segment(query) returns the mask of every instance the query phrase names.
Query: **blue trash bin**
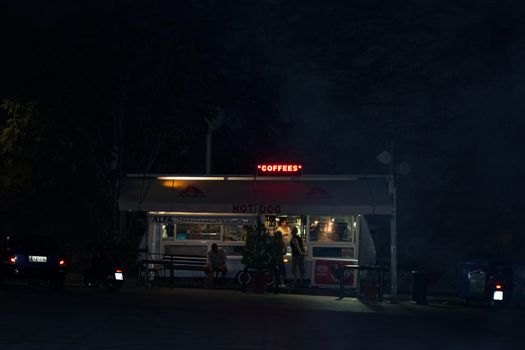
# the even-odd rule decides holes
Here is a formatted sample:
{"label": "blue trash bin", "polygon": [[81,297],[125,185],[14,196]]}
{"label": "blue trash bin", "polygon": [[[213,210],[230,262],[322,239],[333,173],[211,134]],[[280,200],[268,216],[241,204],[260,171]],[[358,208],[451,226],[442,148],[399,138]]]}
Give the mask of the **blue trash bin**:
{"label": "blue trash bin", "polygon": [[427,274],[422,271],[412,271],[412,302],[422,305],[427,305]]}

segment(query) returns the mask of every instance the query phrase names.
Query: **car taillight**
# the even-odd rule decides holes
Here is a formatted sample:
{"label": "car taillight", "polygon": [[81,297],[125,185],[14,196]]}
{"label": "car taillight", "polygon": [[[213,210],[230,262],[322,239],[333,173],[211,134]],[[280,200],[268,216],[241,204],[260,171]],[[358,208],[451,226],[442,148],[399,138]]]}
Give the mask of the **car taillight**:
{"label": "car taillight", "polygon": [[17,260],[17,256],[12,256],[8,259],[8,263],[11,264],[16,264]]}
{"label": "car taillight", "polygon": [[495,289],[497,290],[501,290],[502,288],[502,284],[498,283],[495,285]]}
{"label": "car taillight", "polygon": [[115,269],[115,272],[118,273],[123,273],[123,270],[121,269]]}
{"label": "car taillight", "polygon": [[65,266],[66,264],[65,260],[63,259],[59,259],[58,264],[60,266]]}

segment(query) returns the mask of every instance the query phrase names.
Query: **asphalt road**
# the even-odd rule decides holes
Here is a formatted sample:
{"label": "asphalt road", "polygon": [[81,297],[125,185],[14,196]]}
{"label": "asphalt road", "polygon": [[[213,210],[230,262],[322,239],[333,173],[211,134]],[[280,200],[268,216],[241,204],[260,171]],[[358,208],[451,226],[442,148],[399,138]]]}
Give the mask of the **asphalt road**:
{"label": "asphalt road", "polygon": [[223,290],[189,289],[143,289],[129,288],[113,295],[103,290],[89,290],[79,287],[70,287],[57,294],[43,287],[35,289],[13,287],[0,292],[1,315],[0,320],[0,349],[231,349],[426,349],[523,349],[525,345],[525,319],[523,310],[514,308],[491,309],[479,307],[465,307],[440,303],[424,306],[401,302],[366,303],[350,298],[339,300],[332,296],[254,294]]}

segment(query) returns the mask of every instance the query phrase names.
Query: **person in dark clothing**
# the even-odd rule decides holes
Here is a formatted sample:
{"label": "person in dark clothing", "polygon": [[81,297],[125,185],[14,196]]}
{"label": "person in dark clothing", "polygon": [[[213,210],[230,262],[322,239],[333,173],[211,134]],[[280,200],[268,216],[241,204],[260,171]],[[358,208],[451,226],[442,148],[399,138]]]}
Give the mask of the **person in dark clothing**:
{"label": "person in dark clothing", "polygon": [[282,232],[276,231],[273,238],[274,240],[274,253],[276,261],[275,262],[279,269],[279,282],[278,280],[279,287],[284,288],[286,287],[285,280],[285,274],[286,274],[285,270],[284,257],[286,253],[286,249],[285,244],[283,238]]}
{"label": "person in dark clothing", "polygon": [[304,280],[305,269],[304,268],[304,262],[305,250],[304,243],[301,237],[298,234],[298,230],[296,226],[292,230],[292,236],[290,241],[290,245],[292,253],[292,271],[294,275],[295,281],[295,286],[301,286]]}
{"label": "person in dark clothing", "polygon": [[207,261],[206,272],[208,276],[209,286],[213,286],[213,273],[216,271],[220,271],[222,275],[222,278],[224,278],[227,272],[226,260],[227,260],[226,256],[223,250],[218,248],[218,246],[216,243],[212,243],[211,249],[208,253],[207,257]]}

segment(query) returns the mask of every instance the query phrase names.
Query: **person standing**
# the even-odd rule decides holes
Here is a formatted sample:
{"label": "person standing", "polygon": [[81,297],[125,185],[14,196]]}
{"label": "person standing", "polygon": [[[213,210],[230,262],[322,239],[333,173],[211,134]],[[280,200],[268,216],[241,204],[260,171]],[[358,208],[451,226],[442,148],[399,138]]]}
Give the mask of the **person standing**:
{"label": "person standing", "polygon": [[283,258],[283,262],[280,266],[281,272],[281,280],[280,287],[286,287],[284,281],[286,274],[286,268],[284,262],[284,256],[286,255],[289,245],[291,237],[291,229],[288,223],[288,218],[283,216],[279,218],[279,222],[274,235],[278,235],[280,236],[284,246]]}
{"label": "person standing", "polygon": [[305,270],[304,267],[304,263],[305,249],[303,239],[298,235],[298,231],[297,227],[293,227],[291,234],[290,245],[292,253],[292,270],[295,280],[295,286],[302,286],[304,279]]}
{"label": "person standing", "polygon": [[287,246],[288,246],[291,236],[291,230],[288,224],[288,219],[285,217],[281,217],[279,220],[279,225],[276,230],[275,232],[281,232],[282,237],[286,247]]}
{"label": "person standing", "polygon": [[279,269],[278,273],[279,281],[277,281],[279,287],[284,288],[286,287],[285,280],[285,270],[284,257],[286,253],[286,247],[284,243],[281,231],[276,231],[273,238],[272,247],[272,256],[274,260],[273,263]]}

